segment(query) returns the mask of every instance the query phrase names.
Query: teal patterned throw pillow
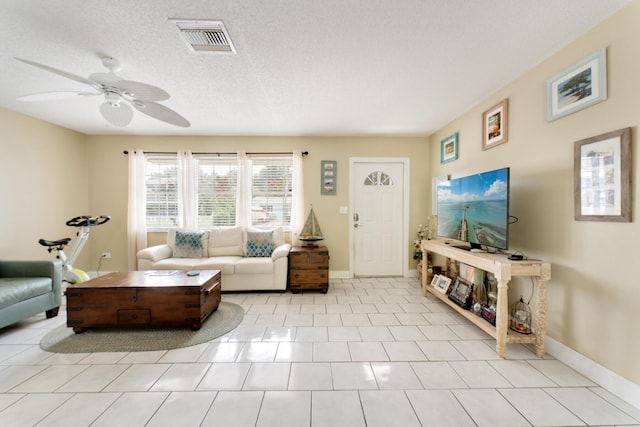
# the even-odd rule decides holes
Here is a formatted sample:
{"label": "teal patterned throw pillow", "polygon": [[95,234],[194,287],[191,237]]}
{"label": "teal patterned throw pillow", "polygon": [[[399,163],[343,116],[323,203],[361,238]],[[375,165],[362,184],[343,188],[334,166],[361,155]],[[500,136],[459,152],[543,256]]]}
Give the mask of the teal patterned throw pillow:
{"label": "teal patterned throw pillow", "polygon": [[246,253],[246,257],[270,257],[272,254],[274,249],[273,238],[273,231],[263,232],[249,231],[247,232]]}
{"label": "teal patterned throw pillow", "polygon": [[203,248],[202,238],[204,234],[204,231],[192,231],[188,232],[182,231],[176,231],[173,257],[178,258],[202,258]]}

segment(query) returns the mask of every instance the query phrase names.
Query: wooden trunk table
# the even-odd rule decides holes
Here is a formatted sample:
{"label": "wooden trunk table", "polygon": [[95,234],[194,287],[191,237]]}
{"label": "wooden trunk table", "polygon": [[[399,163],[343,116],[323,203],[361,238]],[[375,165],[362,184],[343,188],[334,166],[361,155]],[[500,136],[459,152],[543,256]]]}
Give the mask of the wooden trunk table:
{"label": "wooden trunk table", "polygon": [[289,253],[289,287],[293,294],[297,293],[301,290],[319,290],[323,293],[327,293],[329,285],[329,253],[326,246],[293,246]]}
{"label": "wooden trunk table", "polygon": [[221,298],[221,275],[219,270],[202,270],[198,276],[187,276],[186,271],[147,271],[115,272],[84,282],[69,286],[65,293],[67,300],[67,326],[72,327],[75,333],[80,333],[91,327],[171,326],[189,326],[195,330],[199,329],[210,314],[217,309]]}

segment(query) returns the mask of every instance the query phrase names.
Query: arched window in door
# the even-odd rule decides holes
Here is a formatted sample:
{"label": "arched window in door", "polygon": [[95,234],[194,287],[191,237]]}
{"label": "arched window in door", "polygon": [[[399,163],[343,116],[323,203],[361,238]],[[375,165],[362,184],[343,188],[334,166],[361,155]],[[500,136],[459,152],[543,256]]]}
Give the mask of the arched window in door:
{"label": "arched window in door", "polygon": [[381,171],[372,172],[365,178],[364,183],[365,186],[393,186],[393,179],[387,174]]}

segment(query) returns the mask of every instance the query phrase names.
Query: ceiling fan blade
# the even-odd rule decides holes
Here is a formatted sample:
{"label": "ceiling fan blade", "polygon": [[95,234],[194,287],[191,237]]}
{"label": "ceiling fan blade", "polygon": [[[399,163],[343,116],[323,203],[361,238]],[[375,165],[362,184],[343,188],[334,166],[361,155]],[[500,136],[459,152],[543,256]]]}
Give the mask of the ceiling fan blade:
{"label": "ceiling fan blade", "polygon": [[95,87],[95,83],[89,79],[64,71],[42,64],[32,61],[15,57],[16,60],[59,75],[81,83],[87,84]]}
{"label": "ceiling fan blade", "polygon": [[132,105],[139,111],[153,118],[181,127],[190,127],[190,122],[182,116],[169,108],[156,102],[140,100],[137,99],[132,101]]}
{"label": "ceiling fan blade", "polygon": [[133,111],[130,106],[123,102],[114,103],[107,101],[100,105],[100,111],[105,120],[111,124],[117,126],[121,127],[126,126],[131,122],[133,115]]}
{"label": "ceiling fan blade", "polygon": [[35,101],[48,101],[70,99],[82,97],[86,96],[101,95],[101,93],[84,92],[70,91],[53,91],[51,92],[45,92],[26,95],[16,98],[17,100],[30,102]]}
{"label": "ceiling fan blade", "polygon": [[150,101],[161,101],[169,99],[171,97],[167,92],[160,88],[152,85],[140,82],[127,80],[122,80],[117,82],[116,86],[124,92],[128,96],[139,100]]}

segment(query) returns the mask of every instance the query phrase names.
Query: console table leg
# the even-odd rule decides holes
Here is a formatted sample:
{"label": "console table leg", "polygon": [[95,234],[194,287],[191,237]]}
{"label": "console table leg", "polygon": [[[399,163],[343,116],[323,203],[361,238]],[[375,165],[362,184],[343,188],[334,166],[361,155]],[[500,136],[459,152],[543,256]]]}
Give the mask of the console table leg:
{"label": "console table leg", "polygon": [[547,280],[538,279],[537,296],[535,327],[535,351],[537,356],[542,358],[545,353],[545,346],[544,341],[546,333],[546,290]]}
{"label": "console table leg", "polygon": [[427,281],[427,274],[428,268],[427,270],[428,262],[428,254],[424,247],[422,249],[422,261],[421,268],[422,272],[421,277],[421,284],[422,292],[423,296],[427,297],[427,285],[429,284]]}
{"label": "console table leg", "polygon": [[508,281],[499,278],[497,288],[498,288],[496,322],[496,352],[500,357],[504,357],[506,353],[506,340],[508,324]]}

